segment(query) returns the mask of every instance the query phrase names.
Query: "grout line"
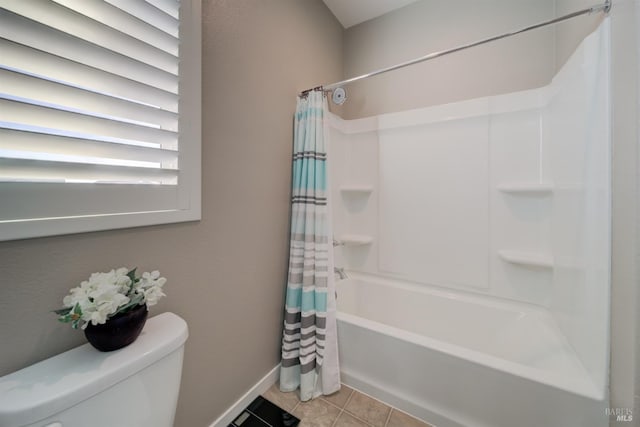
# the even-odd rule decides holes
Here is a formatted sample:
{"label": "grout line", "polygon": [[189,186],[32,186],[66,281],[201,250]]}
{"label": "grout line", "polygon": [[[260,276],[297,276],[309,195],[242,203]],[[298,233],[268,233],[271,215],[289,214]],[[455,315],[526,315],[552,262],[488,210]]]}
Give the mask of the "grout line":
{"label": "grout line", "polygon": [[388,426],[391,416],[392,412],[395,410],[393,406],[392,408],[390,405],[390,410],[384,425],[385,427],[389,427]]}
{"label": "grout line", "polygon": [[[340,416],[342,413],[346,413],[349,416],[365,424],[366,426],[370,427],[374,427],[372,424],[365,420],[348,411],[344,410],[342,410]],[[336,422],[337,424],[337,420],[336,418]]]}
{"label": "grout line", "polygon": [[328,402],[331,406],[332,405],[340,410],[337,417],[331,425],[331,427],[333,427],[337,424],[338,420],[342,415],[345,411],[345,409],[351,398],[353,396],[354,390],[353,388],[349,387],[351,391],[344,404],[341,408],[337,405],[333,404],[333,403],[323,399],[327,404]]}
{"label": "grout line", "polygon": [[344,412],[344,411],[345,410],[341,409],[338,414],[336,418],[332,424],[331,423],[331,427],[333,427],[337,424],[338,420],[340,417]]}
{"label": "grout line", "polygon": [[[356,391],[363,395],[382,404],[386,407],[390,409],[389,414],[388,414],[385,422],[384,427],[386,427],[390,419],[392,412],[397,409],[393,406],[379,399],[369,395],[361,391],[349,386],[352,390],[352,392],[344,407],[346,412],[358,420],[364,422],[368,426],[373,426],[372,424],[354,414],[346,409],[346,407],[352,398]],[[410,416],[414,419],[416,417]]]}
{"label": "grout line", "polygon": [[327,400],[323,399],[320,399],[324,402],[335,408],[340,410],[340,411],[344,410],[341,407]]}
{"label": "grout line", "polygon": [[[352,388],[352,391],[346,401],[343,407],[343,410],[346,410],[346,408],[350,402],[355,392],[355,389]],[[347,412],[349,412],[348,410]]]}
{"label": "grout line", "polygon": [[[369,422],[361,418],[355,414],[345,408],[347,407],[357,390],[352,388],[352,392],[344,406],[344,411],[351,416],[356,419],[364,423],[368,426],[374,427],[373,426],[370,422]],[[364,395],[383,404],[391,409],[393,409],[391,406],[372,397],[358,391],[359,393]]]}
{"label": "grout line", "polygon": [[367,426],[374,427],[371,423],[350,412],[345,410],[346,411],[342,411],[345,412],[350,416],[363,423],[367,425]]}

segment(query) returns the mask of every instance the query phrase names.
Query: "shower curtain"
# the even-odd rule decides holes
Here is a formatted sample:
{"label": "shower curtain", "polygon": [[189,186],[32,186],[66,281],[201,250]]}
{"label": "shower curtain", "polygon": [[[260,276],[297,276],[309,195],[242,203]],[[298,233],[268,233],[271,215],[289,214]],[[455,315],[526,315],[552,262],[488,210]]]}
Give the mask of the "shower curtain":
{"label": "shower curtain", "polygon": [[322,394],[330,394],[339,390],[340,386],[337,345],[335,289],[332,236],[329,208],[327,162],[327,132],[324,121],[327,104],[324,94],[320,89],[298,98],[295,118],[294,137],[290,250],[280,377],[280,390],[285,391],[300,389],[300,400],[306,401]]}

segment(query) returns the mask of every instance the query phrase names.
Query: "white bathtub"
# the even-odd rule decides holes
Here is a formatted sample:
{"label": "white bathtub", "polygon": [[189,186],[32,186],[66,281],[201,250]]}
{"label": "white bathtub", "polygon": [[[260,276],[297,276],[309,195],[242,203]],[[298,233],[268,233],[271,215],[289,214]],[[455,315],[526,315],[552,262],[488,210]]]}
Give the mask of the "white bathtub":
{"label": "white bathtub", "polygon": [[350,279],[338,282],[338,327],[341,367],[344,382],[439,427],[604,427],[609,424],[606,414],[607,400],[605,390],[598,389],[547,311],[535,306],[428,288],[411,283],[394,281],[368,275],[350,273]]}

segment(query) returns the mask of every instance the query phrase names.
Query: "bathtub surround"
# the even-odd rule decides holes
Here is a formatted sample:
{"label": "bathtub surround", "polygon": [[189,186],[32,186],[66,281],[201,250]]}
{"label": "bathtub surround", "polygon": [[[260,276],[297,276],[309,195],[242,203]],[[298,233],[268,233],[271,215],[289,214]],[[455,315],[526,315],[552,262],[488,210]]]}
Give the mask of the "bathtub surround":
{"label": "bathtub surround", "polygon": [[[611,342],[611,407],[635,408],[635,414],[640,414],[640,323],[640,294],[638,286],[640,278],[640,210],[638,206],[640,158],[638,130],[639,104],[638,100],[640,4],[639,0],[614,0],[610,14],[612,30],[612,126],[613,130],[612,187]],[[601,16],[582,16],[557,26],[554,32],[530,34],[531,38],[514,40],[514,45],[503,44],[490,50],[467,52],[455,60],[430,65],[414,72],[398,72],[370,80],[371,86],[359,88],[357,84],[350,86],[345,118],[355,118],[392,111],[398,111],[541,86],[548,83],[556,70],[562,67],[575,48],[600,22]],[[346,77],[382,67],[421,54],[424,40],[435,43],[443,43],[456,38],[473,39],[512,27],[582,9],[597,3],[591,0],[567,0],[520,2],[458,0],[443,2],[426,0],[345,30],[344,68]],[[614,421],[612,425],[626,426],[633,423]],[[460,10],[466,11],[462,17],[457,16]],[[634,422],[640,423],[640,417],[634,417]],[[370,199],[375,202],[375,192]]]}
{"label": "bathtub surround", "polygon": [[298,97],[294,125],[294,136],[290,250],[289,268],[286,295],[282,350],[280,385],[283,391],[300,390],[300,400],[306,401],[323,394],[331,394],[340,389],[340,376],[337,343],[335,289],[331,220],[329,213],[328,169],[327,142],[325,138],[325,117],[328,113],[327,99],[322,91],[313,91]]}
{"label": "bathtub surround", "polygon": [[[358,284],[339,286],[339,336],[344,380],[380,398],[406,398],[399,407],[443,426],[471,425],[496,427],[549,425],[602,427],[607,424],[609,331],[610,189],[609,20],[605,20],[596,32],[587,37],[547,87],[355,120],[334,119],[331,136],[333,196],[336,239],[362,244],[340,247],[335,263],[344,265]],[[495,411],[481,390],[493,387],[492,398],[509,403],[510,411]],[[441,294],[421,300],[420,294],[438,290]]]}

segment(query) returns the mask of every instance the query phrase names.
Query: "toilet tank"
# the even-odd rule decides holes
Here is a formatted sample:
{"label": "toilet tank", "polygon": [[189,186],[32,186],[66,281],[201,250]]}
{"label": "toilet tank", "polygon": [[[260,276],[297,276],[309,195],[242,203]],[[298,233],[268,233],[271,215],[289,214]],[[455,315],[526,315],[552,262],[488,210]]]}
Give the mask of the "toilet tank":
{"label": "toilet tank", "polygon": [[105,353],[97,351],[88,343],[8,375],[0,378],[0,426],[5,427],[172,427],[174,419],[180,384],[184,344],[188,335],[186,321],[172,313],[163,313],[148,320],[139,338],[132,344],[120,350]]}

